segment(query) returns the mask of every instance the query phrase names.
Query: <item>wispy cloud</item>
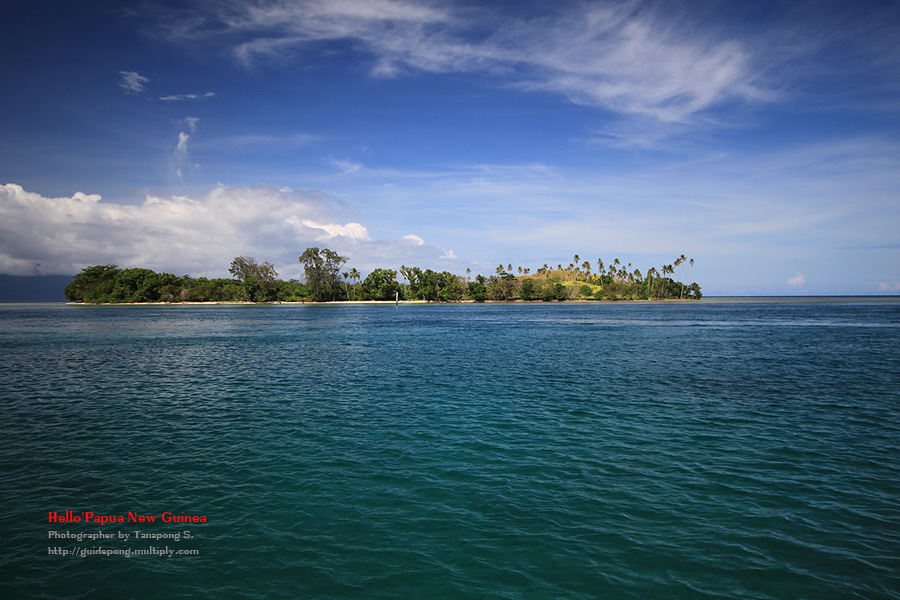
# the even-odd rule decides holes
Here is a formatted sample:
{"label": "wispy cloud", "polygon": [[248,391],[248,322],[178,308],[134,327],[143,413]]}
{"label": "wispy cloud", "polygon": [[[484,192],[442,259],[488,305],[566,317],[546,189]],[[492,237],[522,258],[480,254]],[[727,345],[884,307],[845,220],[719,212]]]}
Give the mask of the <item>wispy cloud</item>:
{"label": "wispy cloud", "polygon": [[150,79],[135,72],[127,71],[120,71],[121,80],[119,86],[124,89],[126,93],[133,94],[142,94],[145,90],[144,84],[149,82]]}
{"label": "wispy cloud", "polygon": [[352,161],[348,159],[337,159],[331,158],[327,161],[329,162],[340,170],[342,174],[346,175],[359,172],[365,168],[364,164]]}
{"label": "wispy cloud", "polygon": [[188,94],[172,95],[158,98],[162,101],[193,101],[209,99],[217,95],[213,92],[206,92],[201,94]]}
{"label": "wispy cloud", "polygon": [[193,117],[187,117],[180,122],[189,128],[188,129],[192,132],[196,132],[200,119]]}
{"label": "wispy cloud", "polygon": [[374,76],[391,77],[412,71],[483,73],[499,84],[562,94],[575,103],[598,107],[627,115],[640,115],[664,122],[684,122],[720,103],[733,100],[755,101],[773,97],[754,65],[752,47],[740,41],[721,37],[713,31],[700,31],[670,16],[666,17],[637,2],[583,3],[565,12],[527,18],[497,15],[488,11],[455,10],[425,3],[394,0],[284,0],[244,4],[225,2],[204,3],[205,16],[194,14],[169,27],[169,35],[180,40],[201,40],[230,44],[235,54],[245,64],[302,57],[305,46],[313,42],[351,41],[371,54]]}
{"label": "wispy cloud", "polygon": [[190,136],[184,132],[180,132],[178,136],[178,142],[176,148],[177,154],[183,155],[187,153],[187,144],[190,139]]}
{"label": "wispy cloud", "polygon": [[272,135],[254,134],[236,135],[216,138],[202,143],[198,143],[198,147],[212,147],[228,149],[272,147],[283,148],[290,148],[308,145],[321,139],[321,137],[313,134],[298,133],[287,135]]}

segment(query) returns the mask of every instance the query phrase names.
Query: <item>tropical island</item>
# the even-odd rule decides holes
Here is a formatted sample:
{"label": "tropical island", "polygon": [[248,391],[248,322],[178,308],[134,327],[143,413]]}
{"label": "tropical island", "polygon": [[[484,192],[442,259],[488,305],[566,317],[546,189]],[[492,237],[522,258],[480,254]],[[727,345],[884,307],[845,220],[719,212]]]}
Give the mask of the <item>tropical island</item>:
{"label": "tropical island", "polygon": [[687,264],[692,281],[694,260],[681,255],[670,264],[650,268],[643,272],[615,258],[609,265],[599,258],[594,265],[576,255],[568,266],[545,264],[532,273],[531,269],[500,264],[492,275],[473,275],[467,268],[465,276],[402,265],[398,270],[377,267],[363,279],[357,268],[345,268],[349,258],[327,248],[309,247],[298,258],[304,270],[305,281],[279,279],[273,264],[245,256],[237,256],[228,267],[233,279],[178,276],[142,268],[120,268],[116,265],[97,265],[84,268],[64,289],[65,298],[71,302],[97,303],[276,302],[404,301],[451,302],[486,302],[595,300],[600,301],[698,300],[703,296],[697,282],[683,283],[680,273]]}

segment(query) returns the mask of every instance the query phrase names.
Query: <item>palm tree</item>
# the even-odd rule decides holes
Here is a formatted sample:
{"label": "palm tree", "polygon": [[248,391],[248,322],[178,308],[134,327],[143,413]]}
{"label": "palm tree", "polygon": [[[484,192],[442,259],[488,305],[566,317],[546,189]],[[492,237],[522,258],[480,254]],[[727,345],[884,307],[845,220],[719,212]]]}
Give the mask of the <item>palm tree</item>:
{"label": "palm tree", "polygon": [[360,282],[361,282],[361,274],[355,267],[353,268],[352,268],[350,272],[350,276],[351,280],[355,280],[356,282],[357,287],[358,287]]}
{"label": "palm tree", "polygon": [[589,261],[585,261],[581,264],[582,268],[586,274],[586,280],[590,280],[591,274],[591,265]]}
{"label": "palm tree", "polygon": [[350,297],[349,286],[347,282],[347,281],[350,277],[350,273],[348,272],[344,272],[343,274],[345,286],[345,288],[347,295],[348,300]]}
{"label": "palm tree", "polygon": [[604,264],[601,258],[597,260],[598,270],[598,275],[600,279],[600,285],[602,290],[603,284],[602,278],[605,272],[604,268]]}
{"label": "palm tree", "polygon": [[470,277],[471,272],[471,268],[467,268],[466,271],[466,281],[468,285]]}
{"label": "palm tree", "polygon": [[692,258],[690,258],[689,262],[691,269],[691,283],[693,283],[693,271],[694,259]]}
{"label": "palm tree", "polygon": [[672,274],[674,273],[674,269],[672,265],[665,265],[662,267],[663,277],[663,284],[665,285],[666,281],[665,276],[668,274]]}

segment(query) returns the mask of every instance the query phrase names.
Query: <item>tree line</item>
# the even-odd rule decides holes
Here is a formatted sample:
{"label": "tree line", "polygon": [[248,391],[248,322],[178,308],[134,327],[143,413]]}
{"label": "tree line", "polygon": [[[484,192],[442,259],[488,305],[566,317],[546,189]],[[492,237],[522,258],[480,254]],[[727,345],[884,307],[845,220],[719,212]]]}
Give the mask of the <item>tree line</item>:
{"label": "tree line", "polygon": [[[500,264],[489,277],[466,270],[465,276],[402,265],[398,270],[377,267],[363,279],[357,268],[344,268],[349,259],[330,249],[309,247],[298,257],[304,271],[305,281],[279,279],[273,264],[245,256],[236,256],[229,268],[232,279],[182,276],[139,268],[120,269],[117,265],[99,265],[86,267],[65,287],[66,300],[90,303],[179,302],[271,302],[373,300],[421,300],[438,302],[477,301],[651,300],[674,299],[701,299],[701,286],[692,281],[694,260],[681,255],[670,264],[641,271],[616,259],[607,265],[599,258],[595,270],[589,261],[582,262],[577,254],[568,266],[558,265],[555,269],[546,263],[532,274],[530,269]],[[679,280],[685,265],[690,267],[690,284]]]}

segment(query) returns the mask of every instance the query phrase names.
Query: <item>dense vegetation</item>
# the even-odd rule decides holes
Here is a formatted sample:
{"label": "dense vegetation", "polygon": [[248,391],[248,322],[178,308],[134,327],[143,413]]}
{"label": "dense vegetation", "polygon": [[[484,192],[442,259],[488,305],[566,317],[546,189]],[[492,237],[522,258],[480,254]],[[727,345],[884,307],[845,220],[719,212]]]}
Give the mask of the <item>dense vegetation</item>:
{"label": "dense vegetation", "polygon": [[160,273],[144,268],[121,269],[114,265],[98,265],[85,268],[65,287],[65,297],[71,301],[94,303],[249,301],[253,302],[371,300],[481,301],[628,300],[701,299],[701,287],[695,281],[687,284],[669,277],[689,264],[692,276],[694,260],[681,255],[672,264],[648,269],[645,273],[616,259],[607,267],[601,259],[596,262],[596,273],[589,261],[580,262],[579,255],[565,268],[560,264],[555,270],[545,264],[534,274],[527,268],[499,265],[494,274],[487,277],[480,274],[473,276],[468,268],[465,276],[402,265],[399,270],[375,269],[363,280],[357,268],[343,269],[349,259],[331,250],[311,247],[298,258],[304,269],[305,283],[294,280],[280,280],[272,264],[243,256],[235,257],[229,269],[233,279],[211,279]]}

